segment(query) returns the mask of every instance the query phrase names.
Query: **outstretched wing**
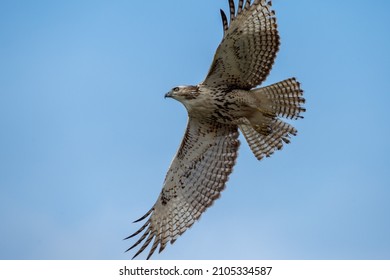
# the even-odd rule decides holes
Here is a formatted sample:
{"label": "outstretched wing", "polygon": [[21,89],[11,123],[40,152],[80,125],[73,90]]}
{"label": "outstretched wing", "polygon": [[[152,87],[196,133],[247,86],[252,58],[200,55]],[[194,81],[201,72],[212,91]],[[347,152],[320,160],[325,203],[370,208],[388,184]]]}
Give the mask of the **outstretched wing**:
{"label": "outstretched wing", "polygon": [[206,122],[190,117],[185,134],[180,147],[169,169],[165,179],[163,188],[156,203],[149,212],[136,222],[148,218],[145,224],[135,233],[127,238],[135,236],[144,231],[140,239],[128,250],[132,249],[144,241],[142,246],[133,258],[139,254],[153,241],[151,249],[147,258],[149,259],[160,244],[159,253],[163,250],[168,242],[172,243],[194,223],[201,215],[220,195],[236,160],[239,144],[237,127],[223,124]]}
{"label": "outstretched wing", "polygon": [[212,87],[225,87],[229,89],[250,89],[262,83],[268,75],[274,62],[280,44],[276,21],[274,12],[271,8],[271,1],[261,0],[255,0],[251,5],[251,0],[246,0],[245,5],[243,0],[239,0],[237,15],[234,6],[234,0],[229,0],[230,8],[230,27],[225,13],[221,10],[222,19],[224,28],[224,37],[217,50],[208,74],[203,84]]}

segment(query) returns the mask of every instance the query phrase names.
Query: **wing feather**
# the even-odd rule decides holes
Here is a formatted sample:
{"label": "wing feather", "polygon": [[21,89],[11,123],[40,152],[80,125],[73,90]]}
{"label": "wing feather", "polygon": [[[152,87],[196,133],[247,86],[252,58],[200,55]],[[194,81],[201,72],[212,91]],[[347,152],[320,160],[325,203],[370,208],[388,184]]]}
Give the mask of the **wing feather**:
{"label": "wing feather", "polygon": [[239,0],[237,14],[240,14],[241,13],[243,8],[244,0]]}
{"label": "wing feather", "polygon": [[227,32],[228,28],[228,22],[227,17],[224,11],[222,10],[220,10],[222,21],[223,26],[224,34]]}
{"label": "wing feather", "polygon": [[229,0],[230,16],[230,21],[233,21],[235,17],[235,5],[234,0]]}
{"label": "wing feather", "polygon": [[234,125],[228,125],[200,120],[190,117],[182,143],[167,173],[162,190],[156,202],[151,210],[139,220],[149,217],[148,221],[135,233],[127,238],[133,237],[146,230],[141,237],[129,250],[134,248],[146,239],[133,258],[140,254],[152,242],[152,246],[147,258],[149,259],[158,247],[160,253],[165,247],[168,242],[172,243],[198,220],[204,211],[219,197],[234,166],[239,145],[238,134],[238,127]]}
{"label": "wing feather", "polygon": [[245,7],[245,9],[249,9],[251,4],[251,2],[250,4],[251,0],[246,0]]}
{"label": "wing feather", "polygon": [[250,89],[257,86],[263,82],[270,72],[280,46],[275,14],[271,7],[271,2],[263,0],[255,1],[251,4],[248,0],[245,3],[245,8],[241,11],[242,0],[239,2],[237,15],[235,15],[233,0],[229,0],[229,4],[231,17],[230,24],[224,22],[224,37],[217,50],[207,76],[203,83],[210,87],[225,87],[229,89]]}

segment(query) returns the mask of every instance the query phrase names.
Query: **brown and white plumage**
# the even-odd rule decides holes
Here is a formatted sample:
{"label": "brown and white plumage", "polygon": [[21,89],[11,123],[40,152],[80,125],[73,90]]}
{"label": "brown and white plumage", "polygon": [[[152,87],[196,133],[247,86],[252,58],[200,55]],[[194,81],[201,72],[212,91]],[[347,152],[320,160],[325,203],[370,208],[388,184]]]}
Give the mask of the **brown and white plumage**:
{"label": "brown and white plumage", "polygon": [[242,9],[243,1],[239,2],[237,16],[234,12],[234,2],[230,0],[230,26],[227,25],[227,17],[221,9],[224,29],[224,37],[217,50],[208,74],[203,84],[213,87],[218,87],[223,86],[229,88],[251,89],[263,82],[268,75],[274,62],[279,46],[279,38],[274,11],[271,8],[270,2],[255,0],[251,6],[250,1],[246,1],[246,4]]}
{"label": "brown and white plumage", "polygon": [[296,135],[296,129],[279,118],[298,119],[305,110],[301,106],[304,102],[303,93],[298,82],[293,78],[262,88],[254,88],[264,81],[270,71],[279,48],[279,37],[274,12],[271,8],[271,2],[262,0],[239,0],[237,11],[233,0],[229,0],[230,14],[230,26],[225,13],[221,11],[224,33],[223,39],[218,48],[206,79],[197,86],[182,86],[173,88],[166,96],[178,100],[186,107],[189,117],[186,131],[178,151],[172,162],[165,179],[162,190],[155,204],[143,217],[136,221],[146,220],[143,226],[127,239],[141,234],[140,238],[128,251],[142,244],[134,256],[137,256],[151,244],[148,260],[159,246],[159,253],[165,248],[168,242],[172,243],[191,226],[220,195],[235,163],[239,146],[238,131],[242,132],[257,159],[270,156],[274,151],[282,148],[284,143],[289,143],[291,135]]}
{"label": "brown and white plumage", "polygon": [[156,203],[149,214],[151,218],[145,223],[148,227],[141,240],[145,237],[146,241],[137,254],[143,251],[154,237],[154,241],[148,259],[152,254],[159,244],[161,253],[168,241],[172,243],[197,220],[200,216],[220,195],[231,172],[236,159],[239,145],[237,126],[206,122],[190,117],[183,141],[168,171],[163,188]]}

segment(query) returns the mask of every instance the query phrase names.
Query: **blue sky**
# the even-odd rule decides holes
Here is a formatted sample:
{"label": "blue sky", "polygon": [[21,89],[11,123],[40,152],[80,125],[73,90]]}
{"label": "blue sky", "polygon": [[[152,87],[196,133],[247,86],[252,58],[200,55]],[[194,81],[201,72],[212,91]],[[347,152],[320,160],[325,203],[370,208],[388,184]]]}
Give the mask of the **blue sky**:
{"label": "blue sky", "polygon": [[[172,87],[182,84],[197,84],[204,79],[222,35],[219,8],[227,9],[227,0],[171,1],[18,1],[0,1],[0,221],[0,259],[127,259],[133,255],[123,253],[133,243],[122,239],[140,227],[132,222],[150,209],[161,189],[165,174],[180,142],[186,125],[186,111],[182,105],[172,100],[164,100],[163,95]],[[274,0],[273,4],[277,14],[282,45],[272,72],[264,86],[294,76],[301,81],[307,101],[305,119],[293,123],[300,133],[288,146],[268,159],[258,163],[243,140],[237,164],[222,196],[191,229],[154,259],[390,259],[390,149],[388,143],[390,132],[388,105],[390,101],[390,72],[389,1],[286,1]]]}

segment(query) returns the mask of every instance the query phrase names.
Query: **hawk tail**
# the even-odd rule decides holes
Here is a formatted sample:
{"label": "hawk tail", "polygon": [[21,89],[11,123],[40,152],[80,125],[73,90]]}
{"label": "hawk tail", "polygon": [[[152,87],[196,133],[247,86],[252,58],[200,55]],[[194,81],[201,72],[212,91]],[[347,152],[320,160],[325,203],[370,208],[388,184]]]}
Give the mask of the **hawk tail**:
{"label": "hawk tail", "polygon": [[305,99],[303,97],[303,91],[300,87],[300,83],[294,78],[292,78],[273,84],[269,86],[253,90],[252,92],[262,100],[266,96],[267,109],[274,115],[291,119],[296,119],[303,118],[300,114],[307,110],[301,106],[305,103]]}
{"label": "hawk tail", "polygon": [[297,130],[291,125],[278,118],[282,117],[290,119],[295,119],[304,118],[300,115],[306,110],[301,106],[305,101],[299,82],[298,83],[294,77],[266,87],[256,89],[251,91],[260,102],[258,110],[261,121],[261,124],[252,123],[253,120],[243,119],[239,127],[247,141],[252,151],[259,161],[264,157],[268,157],[272,155],[274,151],[282,149],[284,143],[286,144],[290,143],[290,137],[297,135]]}
{"label": "hawk tail", "polygon": [[267,136],[259,132],[248,122],[248,124],[240,124],[239,127],[241,131],[246,139],[253,153],[259,161],[265,157],[269,157],[277,150],[281,150],[283,146],[283,143],[289,144],[291,135],[294,136],[297,134],[297,130],[292,126],[278,119],[275,119],[270,126],[272,130]]}

